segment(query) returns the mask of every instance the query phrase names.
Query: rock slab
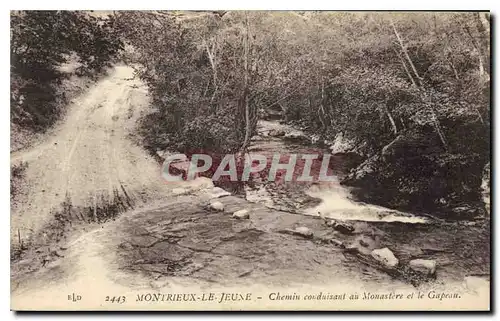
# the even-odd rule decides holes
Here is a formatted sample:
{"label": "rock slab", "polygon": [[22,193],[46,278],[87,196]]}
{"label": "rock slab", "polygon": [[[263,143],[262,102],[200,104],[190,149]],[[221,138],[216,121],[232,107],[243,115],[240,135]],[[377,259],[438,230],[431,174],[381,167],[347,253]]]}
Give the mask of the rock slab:
{"label": "rock slab", "polygon": [[409,262],[409,265],[412,270],[431,276],[435,274],[437,265],[435,260],[418,259],[414,259]]}
{"label": "rock slab", "polygon": [[212,202],[209,204],[209,208],[212,210],[217,211],[224,211],[224,204],[219,201],[215,201],[217,202]]}
{"label": "rock slab", "polygon": [[396,266],[399,264],[399,260],[396,258],[391,250],[387,248],[384,248],[380,249],[376,249],[371,252],[371,256],[376,260],[383,264],[384,265],[391,268]]}
{"label": "rock slab", "polygon": [[249,219],[250,215],[249,211],[246,209],[242,209],[244,210],[240,210],[233,213],[232,217],[238,219]]}
{"label": "rock slab", "polygon": [[295,234],[302,236],[306,238],[311,238],[313,237],[313,233],[309,228],[305,227],[301,226],[303,227],[298,227],[294,229]]}

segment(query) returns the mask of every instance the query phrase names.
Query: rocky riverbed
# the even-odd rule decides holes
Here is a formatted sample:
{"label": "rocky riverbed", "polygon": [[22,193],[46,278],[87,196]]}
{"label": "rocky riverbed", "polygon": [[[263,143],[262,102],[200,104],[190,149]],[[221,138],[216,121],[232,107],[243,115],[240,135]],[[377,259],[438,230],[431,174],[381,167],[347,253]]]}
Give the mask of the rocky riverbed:
{"label": "rocky riverbed", "polygon": [[[409,213],[355,201],[348,187],[338,183],[347,173],[348,166],[344,165],[345,156],[333,156],[330,167],[339,180],[332,182],[320,182],[304,183],[290,182],[286,183],[264,182],[246,190],[246,199],[274,209],[305,215],[318,216],[331,226],[347,226],[357,232],[344,229],[335,230],[343,245],[350,247],[354,256],[346,260],[348,265],[356,265],[375,249],[388,249],[382,253],[389,257],[394,256],[398,261],[398,265],[419,269],[416,265],[432,267],[423,269],[433,270],[432,276],[440,282],[444,280],[461,280],[470,275],[479,275],[484,278],[489,279],[490,251],[490,223],[488,217],[471,220],[454,221],[438,219],[440,213]],[[331,152],[331,150],[321,150],[309,141],[305,133],[275,121],[263,121],[259,123],[258,135],[254,137],[250,152],[268,155],[275,153],[291,153],[300,154],[322,152]],[[340,140],[329,147],[338,151],[343,148]],[[408,282],[414,282],[415,278],[403,271]],[[345,235],[357,235],[354,238]]]}
{"label": "rocky riverbed", "polygon": [[[49,252],[58,254],[42,260],[37,253],[14,264],[13,289],[14,302],[46,298],[47,291],[65,292],[76,287],[91,293],[96,282],[109,289],[143,289],[156,291],[188,288],[209,289],[216,287],[240,287],[261,286],[284,289],[296,287],[324,287],[327,283],[331,288],[365,289],[374,295],[394,291],[451,291],[455,293],[487,293],[490,279],[490,225],[487,219],[449,222],[432,217],[412,214],[354,201],[344,186],[330,183],[282,184],[259,182],[247,187],[244,195],[234,195],[214,185],[210,179],[200,178],[172,185],[166,199],[127,211],[112,221],[85,226],[82,233],[67,232],[64,238],[48,247]],[[261,133],[252,144],[252,151],[294,153],[311,151],[308,146],[285,142],[283,134],[273,137]],[[342,160],[338,157],[335,170],[340,176]]]}

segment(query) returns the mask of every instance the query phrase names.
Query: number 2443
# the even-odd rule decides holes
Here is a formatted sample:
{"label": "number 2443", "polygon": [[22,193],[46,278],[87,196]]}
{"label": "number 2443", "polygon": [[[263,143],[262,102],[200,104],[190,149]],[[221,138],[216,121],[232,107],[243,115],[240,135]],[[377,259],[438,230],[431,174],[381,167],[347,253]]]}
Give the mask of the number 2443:
{"label": "number 2443", "polygon": [[105,301],[105,302],[118,303],[122,304],[123,303],[126,301],[126,297],[124,296],[106,296]]}

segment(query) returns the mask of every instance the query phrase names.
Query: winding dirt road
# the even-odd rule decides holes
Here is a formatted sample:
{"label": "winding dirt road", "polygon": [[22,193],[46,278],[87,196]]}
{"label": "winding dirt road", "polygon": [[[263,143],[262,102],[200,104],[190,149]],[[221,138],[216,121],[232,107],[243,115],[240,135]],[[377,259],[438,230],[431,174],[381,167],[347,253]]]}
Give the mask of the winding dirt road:
{"label": "winding dirt road", "polygon": [[90,205],[103,197],[111,198],[114,193],[127,194],[127,198],[146,201],[160,198],[169,191],[161,180],[158,164],[142,149],[133,143],[128,137],[148,102],[147,91],[143,84],[133,74],[133,68],[125,66],[116,66],[108,76],[95,84],[82,96],[77,98],[69,108],[67,116],[58,129],[42,143],[29,150],[19,151],[11,155],[11,163],[27,162],[28,166],[25,173],[26,180],[19,196],[12,205],[11,237],[17,240],[19,231],[22,239],[28,239],[33,235],[39,233],[53,216],[54,212],[68,197],[73,207]]}

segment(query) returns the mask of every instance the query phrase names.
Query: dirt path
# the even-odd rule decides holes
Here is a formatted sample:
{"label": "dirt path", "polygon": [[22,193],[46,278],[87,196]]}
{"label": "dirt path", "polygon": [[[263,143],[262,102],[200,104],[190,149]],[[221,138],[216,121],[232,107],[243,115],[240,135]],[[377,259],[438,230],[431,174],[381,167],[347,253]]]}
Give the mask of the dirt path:
{"label": "dirt path", "polygon": [[107,77],[98,82],[83,95],[75,99],[75,103],[69,107],[67,118],[61,127],[55,130],[52,136],[30,150],[17,152],[11,155],[11,163],[28,162],[28,167],[25,174],[26,180],[20,195],[12,206],[11,237],[17,240],[19,231],[23,240],[39,232],[53,218],[53,212],[68,198],[73,207],[86,206],[99,202],[103,197],[110,198],[116,193],[123,197],[144,201],[160,198],[169,191],[161,180],[158,164],[142,149],[130,141],[127,137],[148,102],[147,91],[143,84],[133,77],[133,68],[124,66],[116,66]]}
{"label": "dirt path", "polygon": [[[115,66],[108,76],[94,84],[86,93],[75,99],[73,104],[69,106],[66,118],[46,138],[29,149],[11,153],[11,166],[23,162],[28,164],[17,196],[11,203],[11,243],[15,248],[19,243],[19,232],[22,244],[27,245],[27,250],[11,267],[13,293],[47,288],[51,284],[59,288],[61,279],[74,280],[78,284],[93,284],[105,264],[106,254],[113,250],[98,236],[104,233],[105,237],[119,232],[119,227],[109,220],[105,223],[93,223],[67,212],[63,223],[57,221],[56,215],[62,211],[64,204],[70,204],[73,209],[96,208],[105,200],[112,201],[116,197],[127,201],[126,211],[133,213],[135,209],[153,207],[168,201],[173,191],[179,184],[166,184],[161,178],[161,166],[147,152],[132,141],[131,137],[140,117],[149,107],[147,89],[141,81],[133,76],[133,68],[126,66]],[[189,191],[213,186],[211,182],[195,180],[187,186],[180,184]]]}

